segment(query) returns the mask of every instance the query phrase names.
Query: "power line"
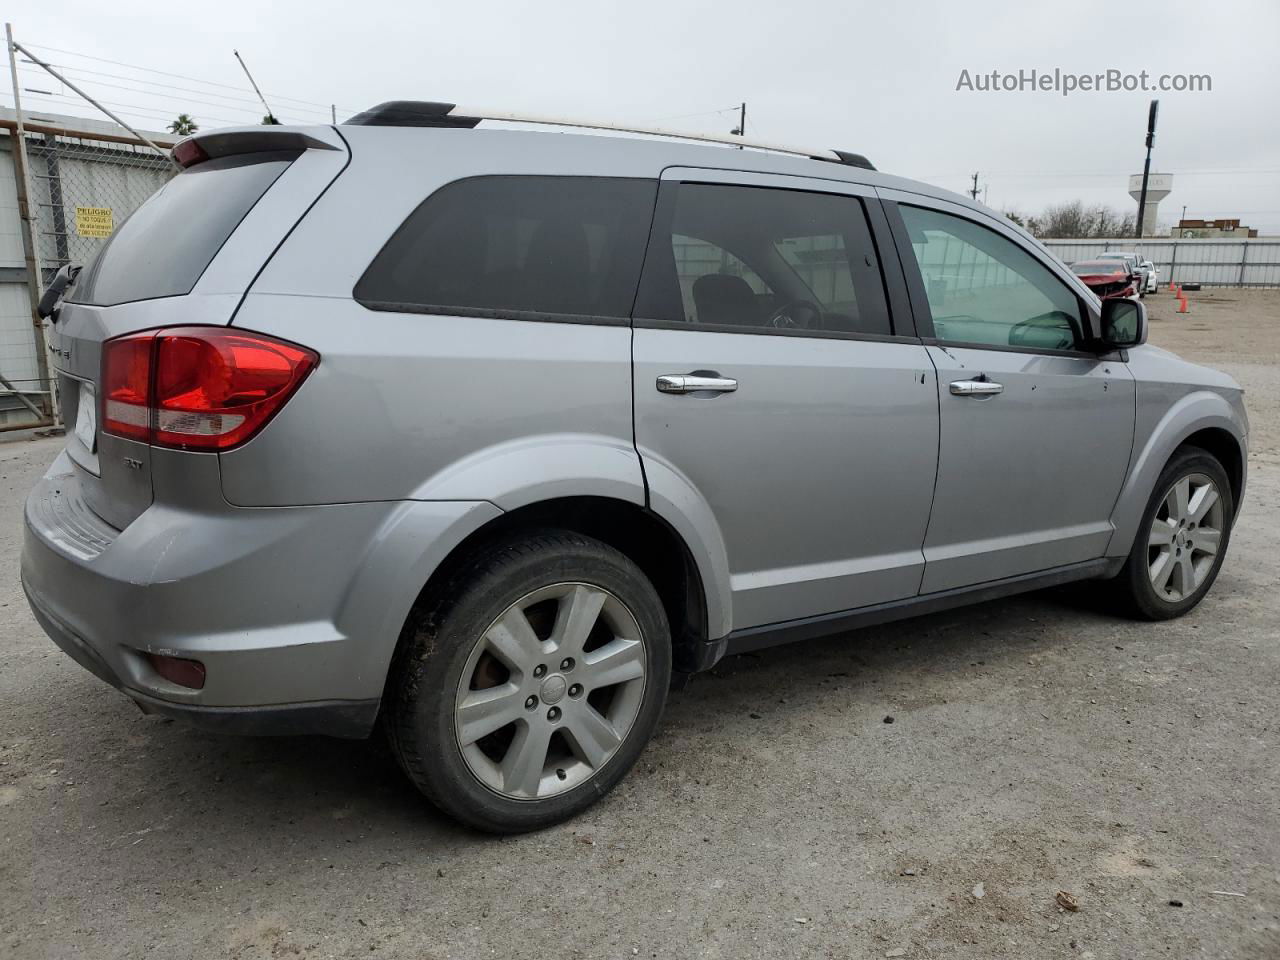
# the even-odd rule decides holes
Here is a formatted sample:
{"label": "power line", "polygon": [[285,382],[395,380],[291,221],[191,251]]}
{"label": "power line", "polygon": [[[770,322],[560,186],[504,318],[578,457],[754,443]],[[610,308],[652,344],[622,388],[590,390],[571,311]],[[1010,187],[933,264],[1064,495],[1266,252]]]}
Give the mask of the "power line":
{"label": "power line", "polygon": [[[243,101],[247,106],[241,106],[237,103],[218,102],[191,97],[162,92],[153,92],[144,88],[133,87],[99,80],[92,80],[94,86],[105,87],[149,97],[163,98],[186,105],[195,104],[230,110],[243,110],[247,113],[258,113],[253,109],[254,101]],[[323,113],[317,109],[314,113]],[[210,94],[217,97],[219,94]]]}
{"label": "power line", "polygon": [[[238,86],[160,70],[126,62],[105,58],[41,44],[26,44],[36,49],[49,51],[105,63],[192,82],[244,92],[244,88]],[[281,101],[290,101],[327,110],[330,104],[289,97],[272,93],[272,97]]]}
{"label": "power line", "polygon": [[[175,112],[163,110],[157,107],[128,104],[107,100],[100,101],[109,106],[120,108],[122,113],[134,117],[139,117],[149,121],[156,120],[168,121],[173,119]],[[27,92],[27,98],[53,101],[53,105],[61,107],[68,103],[82,105],[86,104],[82,97],[65,94],[34,94]],[[232,119],[205,115],[204,119],[232,126],[251,125],[243,119]]]}
{"label": "power line", "polygon": [[[237,97],[212,91],[197,90],[140,78],[91,70],[83,67],[69,67],[64,64],[55,63],[63,72],[82,79],[85,74],[92,75],[93,81],[97,85],[129,90],[140,90],[142,89],[112,84],[96,78],[104,77],[144,84],[149,86],[220,98],[224,100],[256,106],[257,101],[247,97]],[[317,108],[290,107],[291,112],[316,113],[328,115],[329,111]],[[30,70],[26,66],[19,69]],[[220,106],[225,104],[214,104]]]}

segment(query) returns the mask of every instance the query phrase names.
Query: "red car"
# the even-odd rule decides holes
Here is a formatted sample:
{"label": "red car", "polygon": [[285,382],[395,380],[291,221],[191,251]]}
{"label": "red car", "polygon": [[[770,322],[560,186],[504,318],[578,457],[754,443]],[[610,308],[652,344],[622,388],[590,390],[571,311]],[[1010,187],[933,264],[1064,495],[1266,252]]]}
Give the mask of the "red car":
{"label": "red car", "polygon": [[1117,259],[1080,261],[1069,265],[1071,270],[1102,299],[1135,297],[1138,291],[1137,276],[1131,273],[1125,261]]}

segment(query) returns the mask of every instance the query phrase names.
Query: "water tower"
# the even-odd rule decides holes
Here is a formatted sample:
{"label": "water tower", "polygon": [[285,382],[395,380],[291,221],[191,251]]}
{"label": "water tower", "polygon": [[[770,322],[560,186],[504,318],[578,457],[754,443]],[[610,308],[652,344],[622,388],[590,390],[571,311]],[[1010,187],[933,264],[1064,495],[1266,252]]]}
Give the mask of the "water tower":
{"label": "water tower", "polygon": [[[1142,219],[1144,236],[1154,236],[1157,225],[1157,209],[1161,200],[1168,196],[1172,189],[1172,175],[1153,173],[1149,176],[1145,208]],[[1142,174],[1134,174],[1129,179],[1129,194],[1136,201],[1141,202]]]}

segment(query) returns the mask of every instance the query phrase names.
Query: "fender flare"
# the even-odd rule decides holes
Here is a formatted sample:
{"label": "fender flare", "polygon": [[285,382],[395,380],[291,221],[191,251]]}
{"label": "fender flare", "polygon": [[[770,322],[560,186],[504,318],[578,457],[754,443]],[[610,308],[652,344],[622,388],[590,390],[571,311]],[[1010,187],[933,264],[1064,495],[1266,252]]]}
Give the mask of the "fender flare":
{"label": "fender flare", "polygon": [[1229,402],[1217,393],[1202,390],[1187,394],[1171,406],[1154,426],[1141,450],[1136,449],[1126,481],[1121,490],[1112,514],[1114,531],[1108,546],[1107,556],[1126,556],[1131,549],[1144,511],[1159,476],[1176,449],[1194,434],[1206,429],[1220,429],[1230,434],[1243,452],[1245,445],[1243,432]]}
{"label": "fender flare", "polygon": [[593,434],[549,434],[512,440],[479,450],[428,478],[411,496],[419,500],[484,499],[507,511],[543,501],[569,496],[599,496],[645,506],[644,478],[636,452],[629,439]]}
{"label": "fender flare", "polygon": [[450,554],[471,534],[503,513],[496,505],[483,501],[401,501],[391,509],[355,564],[357,571],[340,600],[334,622],[341,635],[361,642],[349,645],[353,653],[349,668],[361,687],[360,695],[368,698],[381,697],[392,658],[403,627],[425,584]]}
{"label": "fender flare", "polygon": [[526,438],[481,450],[428,479],[410,499],[397,504],[367,546],[339,608],[336,624],[343,635],[367,637],[367,656],[359,670],[369,672],[370,697],[379,695],[404,623],[425,584],[451,553],[473,534],[508,511],[561,498],[602,497],[649,509],[672,528],[684,543],[703,584],[709,640],[719,639],[731,630],[729,571],[723,540],[709,505],[684,476],[655,458],[645,460],[645,470],[633,445],[612,437],[574,434]]}
{"label": "fender flare", "polygon": [[721,531],[711,506],[687,477],[668,462],[645,449],[643,455],[649,508],[675,530],[689,550],[701,577],[706,605],[708,641],[716,641],[732,631],[732,597],[727,552]]}
{"label": "fender flare", "polygon": [[649,509],[673,529],[687,548],[701,580],[706,604],[708,639],[718,639],[732,630],[731,601],[727,553],[721,532],[710,506],[685,475],[649,450],[638,452],[629,439],[589,434],[551,434],[514,441],[479,451],[431,478],[415,496],[426,499],[482,498],[507,511],[562,497],[592,496],[616,499]]}

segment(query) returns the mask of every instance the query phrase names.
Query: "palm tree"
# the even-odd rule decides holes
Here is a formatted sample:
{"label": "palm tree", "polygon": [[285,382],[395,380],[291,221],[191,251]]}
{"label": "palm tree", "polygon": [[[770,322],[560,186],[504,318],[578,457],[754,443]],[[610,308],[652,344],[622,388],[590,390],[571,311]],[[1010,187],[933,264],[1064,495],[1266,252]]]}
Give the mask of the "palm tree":
{"label": "palm tree", "polygon": [[198,131],[199,127],[192,117],[185,113],[180,113],[175,120],[169,125],[168,129],[171,133],[182,136],[191,135]]}

